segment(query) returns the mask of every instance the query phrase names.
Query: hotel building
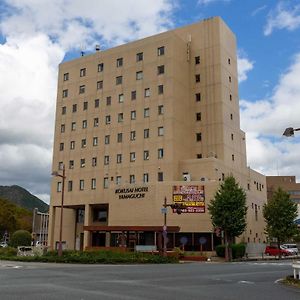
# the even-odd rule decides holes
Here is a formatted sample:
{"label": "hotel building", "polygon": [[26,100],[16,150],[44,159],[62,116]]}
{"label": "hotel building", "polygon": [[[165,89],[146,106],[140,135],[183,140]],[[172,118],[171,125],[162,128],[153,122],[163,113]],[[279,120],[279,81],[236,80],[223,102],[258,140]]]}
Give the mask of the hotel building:
{"label": "hotel building", "polygon": [[[233,175],[247,193],[247,229],[239,239],[248,242],[265,242],[262,207],[266,200],[266,181],[264,176],[247,167],[246,157],[245,134],[240,128],[236,43],[235,36],[218,16],[187,26],[159,34],[62,63],[59,67],[58,88],[52,170],[61,173],[65,166],[63,238],[65,249],[85,249],[91,247],[114,247],[122,245],[133,249],[136,245],[155,245],[161,249],[164,218],[163,206],[165,197],[168,204],[180,203],[186,207],[180,215],[167,207],[167,228],[168,248],[185,244],[185,249],[198,250],[201,243],[203,250],[211,251],[220,240],[214,232],[207,206],[225,176]],[[58,247],[62,190],[62,177],[52,177],[49,229],[49,245],[53,248]]]}

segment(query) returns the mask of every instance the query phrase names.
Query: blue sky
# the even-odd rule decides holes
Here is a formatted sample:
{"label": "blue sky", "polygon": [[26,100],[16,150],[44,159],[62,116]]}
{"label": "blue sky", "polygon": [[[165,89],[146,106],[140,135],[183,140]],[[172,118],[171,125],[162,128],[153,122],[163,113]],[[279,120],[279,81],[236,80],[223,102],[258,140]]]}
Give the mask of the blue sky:
{"label": "blue sky", "polygon": [[221,16],[236,36],[238,49],[239,87],[241,110],[241,126],[247,135],[248,164],[255,169],[267,175],[296,175],[300,180],[300,133],[293,138],[287,139],[282,138],[282,132],[287,127],[300,127],[300,0],[269,1],[249,0],[188,0],[184,1],[160,0],[71,0],[0,0],[0,164],[0,185],[19,184],[47,201],[49,200],[49,185],[51,169],[53,133],[57,78],[57,67],[60,62],[79,56],[81,43],[89,53],[98,43],[105,48],[199,21],[212,16]]}

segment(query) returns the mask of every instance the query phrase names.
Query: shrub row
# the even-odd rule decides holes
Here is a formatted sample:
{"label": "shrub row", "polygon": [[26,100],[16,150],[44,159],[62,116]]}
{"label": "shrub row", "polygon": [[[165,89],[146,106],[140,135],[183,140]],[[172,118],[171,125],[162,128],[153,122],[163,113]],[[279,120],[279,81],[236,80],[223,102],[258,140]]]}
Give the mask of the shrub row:
{"label": "shrub row", "polygon": [[[242,258],[245,254],[246,249],[246,245],[241,243],[239,244],[234,244],[230,245],[230,247],[232,251],[232,257],[233,259]],[[216,252],[219,257],[225,257],[225,245],[218,245],[216,248]]]}

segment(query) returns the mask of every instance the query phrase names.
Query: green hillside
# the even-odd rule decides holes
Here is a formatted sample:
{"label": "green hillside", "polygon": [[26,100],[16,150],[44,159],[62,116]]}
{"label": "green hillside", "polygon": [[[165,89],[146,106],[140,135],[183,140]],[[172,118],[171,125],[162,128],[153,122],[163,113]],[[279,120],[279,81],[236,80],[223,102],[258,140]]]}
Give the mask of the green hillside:
{"label": "green hillside", "polygon": [[41,212],[47,212],[49,209],[49,205],[44,202],[35,196],[33,195],[25,189],[19,186],[15,185],[11,186],[0,186],[0,198],[6,199],[15,204],[31,211],[35,208],[37,208]]}

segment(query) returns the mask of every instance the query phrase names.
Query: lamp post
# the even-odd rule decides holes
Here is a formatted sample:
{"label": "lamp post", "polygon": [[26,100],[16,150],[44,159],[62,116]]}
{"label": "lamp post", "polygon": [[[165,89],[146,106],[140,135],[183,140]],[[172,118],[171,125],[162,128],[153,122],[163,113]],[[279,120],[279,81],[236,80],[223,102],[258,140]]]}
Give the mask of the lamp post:
{"label": "lamp post", "polygon": [[61,207],[60,223],[59,234],[59,239],[58,252],[58,256],[62,256],[62,235],[63,219],[63,215],[64,197],[64,189],[66,176],[65,175],[65,165],[63,164],[62,174],[60,174],[56,171],[55,171],[50,175],[54,176],[63,178],[62,179],[62,182]]}
{"label": "lamp post", "polygon": [[283,134],[283,136],[289,137],[294,136],[294,132],[296,131],[300,131],[300,128],[295,128],[289,127],[287,128],[286,128]]}

